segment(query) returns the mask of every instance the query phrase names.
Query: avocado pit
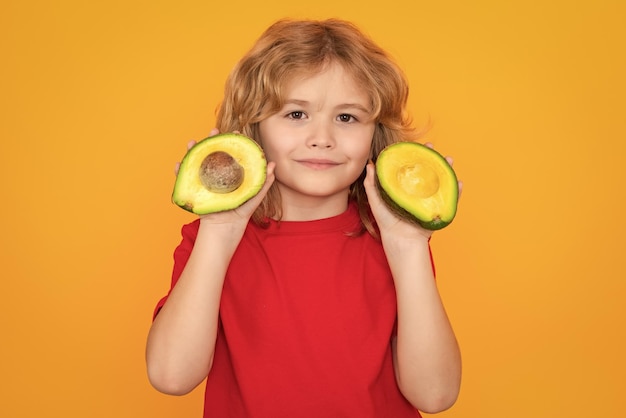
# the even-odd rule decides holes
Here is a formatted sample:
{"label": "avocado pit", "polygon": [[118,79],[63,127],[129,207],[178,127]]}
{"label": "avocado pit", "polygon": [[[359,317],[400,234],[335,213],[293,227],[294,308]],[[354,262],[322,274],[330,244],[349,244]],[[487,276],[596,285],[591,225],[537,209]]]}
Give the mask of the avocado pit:
{"label": "avocado pit", "polygon": [[202,183],[209,191],[216,193],[229,193],[240,187],[244,179],[244,169],[231,155],[223,151],[216,151],[207,155],[202,162],[200,166],[199,176]]}

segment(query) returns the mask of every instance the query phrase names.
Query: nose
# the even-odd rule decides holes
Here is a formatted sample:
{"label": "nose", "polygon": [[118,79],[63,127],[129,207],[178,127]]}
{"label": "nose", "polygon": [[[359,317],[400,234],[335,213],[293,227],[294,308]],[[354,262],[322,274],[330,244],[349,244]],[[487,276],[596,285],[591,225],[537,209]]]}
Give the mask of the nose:
{"label": "nose", "polygon": [[317,121],[319,122],[310,125],[311,129],[308,136],[307,143],[308,147],[323,149],[328,149],[334,147],[335,143],[335,139],[334,134],[332,123]]}

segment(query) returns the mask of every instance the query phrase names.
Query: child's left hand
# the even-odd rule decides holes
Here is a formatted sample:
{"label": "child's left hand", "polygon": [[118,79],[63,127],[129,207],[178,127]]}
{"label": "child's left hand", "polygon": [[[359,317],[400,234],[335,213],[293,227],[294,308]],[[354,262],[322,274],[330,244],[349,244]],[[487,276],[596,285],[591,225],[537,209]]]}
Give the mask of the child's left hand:
{"label": "child's left hand", "polygon": [[[375,181],[376,172],[374,163],[371,160],[366,167],[366,177],[364,181],[364,186],[367,194],[370,207],[382,236],[387,235],[392,235],[399,238],[406,238],[410,239],[421,238],[430,238],[434,231],[428,230],[410,222],[403,220],[393,213],[382,199],[376,186]],[[453,165],[453,159],[450,157],[445,157],[449,164]],[[460,196],[463,184],[459,180],[459,196]],[[424,145],[432,148],[432,144],[428,143]]]}

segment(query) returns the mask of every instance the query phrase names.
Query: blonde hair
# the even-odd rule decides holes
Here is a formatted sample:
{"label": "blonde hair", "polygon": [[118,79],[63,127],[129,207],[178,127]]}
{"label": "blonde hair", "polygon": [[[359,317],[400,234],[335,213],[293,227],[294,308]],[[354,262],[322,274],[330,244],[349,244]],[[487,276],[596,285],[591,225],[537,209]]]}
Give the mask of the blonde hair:
{"label": "blonde hair", "polygon": [[[404,74],[391,57],[353,24],[339,19],[317,20],[286,20],[277,21],[267,29],[248,52],[236,65],[227,79],[223,101],[218,110],[216,127],[223,132],[238,131],[258,141],[258,127],[260,122],[279,111],[283,105],[284,86],[296,76],[311,75],[321,71],[330,63],[339,63],[365,89],[371,100],[372,113],[376,124],[370,156],[374,161],[384,147],[394,142],[418,139],[407,114],[408,84]],[[366,170],[350,187],[350,198],[357,203],[364,230],[376,235],[363,184]],[[279,189],[274,185],[253,216],[255,222],[262,224],[269,218],[280,219],[282,213]]]}

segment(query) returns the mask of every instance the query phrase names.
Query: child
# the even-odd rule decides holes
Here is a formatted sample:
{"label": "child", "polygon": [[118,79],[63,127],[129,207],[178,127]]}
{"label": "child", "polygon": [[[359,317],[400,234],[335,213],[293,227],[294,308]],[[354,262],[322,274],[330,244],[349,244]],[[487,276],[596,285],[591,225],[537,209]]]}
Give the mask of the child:
{"label": "child", "polygon": [[269,162],[266,182],[259,194],[235,210],[205,215],[182,228],[182,241],[175,251],[172,289],[158,304],[147,342],[147,369],[153,387],[168,394],[186,394],[206,379],[204,417],[419,417],[419,410],[432,413],[449,408],[459,393],[461,366],[459,349],[436,287],[428,242],[432,233],[397,218],[383,204],[377,193],[373,160],[388,143],[416,138],[405,111],[408,89],[404,76],[387,54],[350,23],[334,19],[323,21],[280,21],[269,27],[229,76],[216,125],[223,132],[238,131],[259,141]]}

